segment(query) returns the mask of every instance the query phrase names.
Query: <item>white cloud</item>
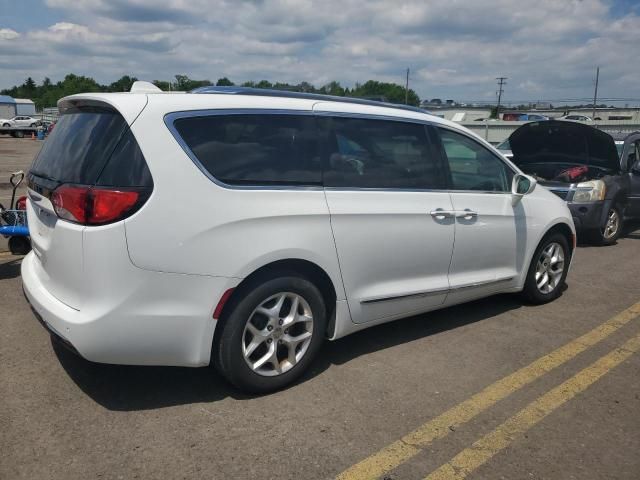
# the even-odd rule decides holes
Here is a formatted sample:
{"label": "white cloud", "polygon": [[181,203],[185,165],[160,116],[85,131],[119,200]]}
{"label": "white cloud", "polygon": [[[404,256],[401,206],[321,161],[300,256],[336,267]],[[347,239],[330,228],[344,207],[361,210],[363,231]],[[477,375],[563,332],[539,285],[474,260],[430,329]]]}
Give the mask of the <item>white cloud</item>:
{"label": "white cloud", "polygon": [[[610,12],[611,0],[582,0],[521,2],[513,0],[417,0],[400,2],[379,0],[267,0],[261,1],[189,0],[45,0],[64,20],[49,27],[18,32],[10,28],[0,29],[0,88],[22,82],[26,76],[59,78],[67,72],[89,75],[106,84],[128,73],[144,79],[167,79],[178,73],[213,80],[226,75],[234,81],[257,80],[322,83],[335,79],[347,85],[370,79],[402,83],[405,68],[412,68],[411,84],[422,97],[469,99],[481,98],[495,90],[495,76],[509,76],[504,99],[587,97],[591,94],[594,66],[601,65],[601,92],[606,96],[640,96],[640,66],[630,55],[640,44],[640,17],[633,13],[615,16]],[[11,40],[13,48],[2,48]]]}
{"label": "white cloud", "polygon": [[14,30],[7,28],[0,28],[0,39],[3,40],[13,40],[19,37],[20,35],[19,33]]}

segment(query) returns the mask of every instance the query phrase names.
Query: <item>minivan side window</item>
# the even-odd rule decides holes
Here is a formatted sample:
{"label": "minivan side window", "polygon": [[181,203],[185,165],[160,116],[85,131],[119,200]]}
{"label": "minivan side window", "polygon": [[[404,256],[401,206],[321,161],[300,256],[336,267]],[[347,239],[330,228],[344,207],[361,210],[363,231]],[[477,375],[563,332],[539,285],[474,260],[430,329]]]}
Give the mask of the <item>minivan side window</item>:
{"label": "minivan side window", "polygon": [[386,120],[339,117],[322,119],[322,125],[329,130],[329,148],[324,178],[325,187],[364,188],[433,189],[446,189],[446,173],[440,164],[440,160],[431,147],[424,124]]}
{"label": "minivan side window", "polygon": [[483,191],[492,192],[510,192],[514,173],[503,161],[482,145],[466,136],[447,129],[439,128],[442,146],[448,160],[452,186],[453,190]]}
{"label": "minivan side window", "polygon": [[179,118],[174,121],[174,127],[202,166],[209,174],[224,183],[235,185],[322,185],[322,167],[318,149],[318,136],[314,117],[309,115],[267,114],[238,114],[236,115],[215,115]]}

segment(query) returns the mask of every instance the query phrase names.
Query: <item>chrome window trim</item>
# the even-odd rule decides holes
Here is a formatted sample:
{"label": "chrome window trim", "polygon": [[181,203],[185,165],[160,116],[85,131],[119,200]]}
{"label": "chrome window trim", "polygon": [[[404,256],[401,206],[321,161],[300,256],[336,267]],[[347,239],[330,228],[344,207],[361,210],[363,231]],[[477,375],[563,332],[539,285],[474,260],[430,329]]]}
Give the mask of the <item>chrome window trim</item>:
{"label": "chrome window trim", "polygon": [[366,192],[370,191],[373,192],[400,192],[435,193],[459,193],[482,194],[507,195],[512,195],[512,192],[471,190],[434,189],[406,188],[376,187],[324,187],[324,191],[343,191]]}
{"label": "chrome window trim", "polygon": [[510,281],[514,279],[514,275],[493,280],[479,282],[475,282],[454,287],[430,290],[419,292],[388,296],[380,296],[367,298],[360,300],[360,304],[368,304],[394,300],[407,299],[414,297],[419,298],[444,294],[454,293],[463,290],[489,286]]}
{"label": "chrome window trim", "polygon": [[[512,192],[469,190],[406,188],[376,187],[327,187],[323,185],[271,185],[267,184],[245,185],[230,184],[222,181],[211,174],[201,163],[176,129],[174,123],[177,119],[221,115],[297,115],[321,117],[341,117],[393,121],[407,123],[412,123],[439,128],[443,128],[462,135],[477,143],[486,149],[487,148],[466,132],[433,121],[384,115],[338,112],[287,109],[240,108],[236,109],[209,109],[187,110],[171,112],[164,115],[163,122],[184,152],[202,173],[217,186],[232,190],[282,190],[305,191],[360,191],[383,192],[422,192],[445,193],[466,193],[506,195]],[[491,153],[509,168],[514,174],[521,173],[514,170],[511,165],[487,149]]]}
{"label": "chrome window trim", "polygon": [[426,119],[419,119],[395,116],[377,114],[361,113],[337,112],[318,110],[312,110],[313,114],[318,117],[333,117],[362,119],[379,120],[392,121],[404,123],[411,123],[432,126],[438,125],[439,124]]}

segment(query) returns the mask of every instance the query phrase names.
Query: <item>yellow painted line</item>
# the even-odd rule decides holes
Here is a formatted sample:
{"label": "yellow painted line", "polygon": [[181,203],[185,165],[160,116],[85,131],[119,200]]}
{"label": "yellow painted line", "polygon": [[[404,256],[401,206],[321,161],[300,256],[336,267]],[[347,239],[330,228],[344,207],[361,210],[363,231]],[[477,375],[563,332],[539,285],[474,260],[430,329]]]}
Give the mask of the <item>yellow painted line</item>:
{"label": "yellow painted line", "polygon": [[516,438],[531,428],[555,410],[579,394],[629,357],[640,350],[640,333],[633,338],[629,340],[621,347],[612,351],[568,380],[540,397],[469,447],[458,454],[449,462],[443,465],[427,476],[425,480],[460,480],[465,478],[471,473],[509,445]]}
{"label": "yellow painted line", "polygon": [[436,440],[445,437],[450,431],[450,427],[456,427],[469,421],[488,408],[552,370],[572,359],[582,352],[606,338],[640,315],[640,301],[587,333],[492,384],[476,394],[419,427],[402,438],[385,447],[378,452],[354,465],[337,476],[337,480],[354,480],[375,479],[392,470],[415,455]]}

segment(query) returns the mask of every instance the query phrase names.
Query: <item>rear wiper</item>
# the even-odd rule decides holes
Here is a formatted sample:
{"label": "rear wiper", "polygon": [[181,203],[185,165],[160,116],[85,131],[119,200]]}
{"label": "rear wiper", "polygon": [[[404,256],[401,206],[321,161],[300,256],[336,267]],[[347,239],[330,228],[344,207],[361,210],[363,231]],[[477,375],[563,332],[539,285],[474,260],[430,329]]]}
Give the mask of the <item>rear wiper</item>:
{"label": "rear wiper", "polygon": [[48,175],[38,171],[30,170],[28,173],[32,175],[37,176],[44,179],[56,182],[58,182],[58,180]]}

